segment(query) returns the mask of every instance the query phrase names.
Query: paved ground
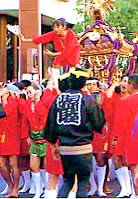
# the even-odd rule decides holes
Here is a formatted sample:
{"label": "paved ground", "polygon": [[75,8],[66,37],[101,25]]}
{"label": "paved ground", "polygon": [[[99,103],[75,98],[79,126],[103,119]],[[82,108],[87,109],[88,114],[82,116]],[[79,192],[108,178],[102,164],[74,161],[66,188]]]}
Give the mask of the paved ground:
{"label": "paved ground", "polygon": [[[117,180],[111,180],[109,184],[110,188],[114,190],[114,193],[110,194],[107,194],[107,197],[105,198],[117,198],[115,197],[119,192],[120,188],[118,183]],[[0,177],[0,192],[3,190],[6,185],[5,182],[1,176]],[[29,194],[29,193],[24,193],[20,194],[19,198],[31,198],[34,196]],[[99,197],[95,195],[91,197],[88,198],[99,198]],[[0,193],[0,198],[4,198],[5,196],[6,195],[1,195]],[[20,180],[20,184],[22,184],[22,180]]]}

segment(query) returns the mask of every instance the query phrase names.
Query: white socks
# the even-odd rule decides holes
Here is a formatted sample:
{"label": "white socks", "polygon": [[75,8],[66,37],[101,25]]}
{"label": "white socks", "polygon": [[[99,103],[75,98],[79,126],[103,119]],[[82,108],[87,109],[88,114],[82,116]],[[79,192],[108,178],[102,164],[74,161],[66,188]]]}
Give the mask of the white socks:
{"label": "white socks", "polygon": [[135,196],[135,191],[133,181],[132,175],[130,170],[127,172],[129,173],[131,185],[132,193],[130,198],[133,198],[134,199],[136,195]]}
{"label": "white socks", "polygon": [[1,194],[7,194],[9,190],[8,184],[7,183],[3,191],[1,192],[0,193]]}
{"label": "white socks", "polygon": [[127,196],[127,194],[126,181],[125,183],[126,179],[124,173],[124,168],[123,167],[118,169],[115,171],[115,172],[118,180],[121,187],[120,193],[117,195],[117,198]]}
{"label": "white socks", "polygon": [[106,170],[106,166],[101,167],[97,166],[97,195],[101,197],[103,196],[107,196],[106,195],[103,191],[103,187],[104,183]]}
{"label": "white socks", "polygon": [[61,175],[60,174],[57,187],[57,190],[58,192],[63,184],[63,176]]}
{"label": "white socks", "polygon": [[22,189],[18,191],[21,192],[26,192],[30,187],[30,170],[26,170],[28,171],[24,171],[23,170],[22,175],[24,179],[24,184]]}
{"label": "white socks", "polygon": [[41,183],[42,190],[43,188],[44,190],[46,186],[48,181],[48,173],[44,170],[46,169],[40,169]]}
{"label": "white socks", "polygon": [[111,157],[108,161],[109,165],[109,179],[111,180],[115,180],[116,179],[115,166],[112,160],[112,159]]}
{"label": "white socks", "polygon": [[97,185],[95,180],[95,176],[96,170],[97,165],[95,157],[93,155],[92,160],[92,171],[90,175],[90,191],[88,192],[88,196],[93,196],[95,193],[97,189]]}
{"label": "white socks", "polygon": [[32,197],[37,199],[41,197],[40,196],[42,193],[43,192],[40,185],[40,172],[32,172],[32,181],[35,187],[36,191],[35,195],[36,196]]}
{"label": "white socks", "polygon": [[126,196],[130,196],[128,195],[132,194],[132,190],[130,177],[128,169],[128,167],[123,167],[124,174],[125,178],[125,181],[127,192]]}
{"label": "white socks", "polygon": [[97,189],[97,186],[95,181],[94,172],[91,172],[90,177],[90,191],[88,192],[88,196],[91,195],[89,196],[93,196],[95,193]]}
{"label": "white socks", "polygon": [[53,80],[56,87],[57,89],[58,87],[58,78],[60,74],[60,73],[59,69],[55,68],[52,68],[53,74]]}
{"label": "white socks", "polygon": [[76,192],[70,191],[67,198],[74,199],[76,198]]}
{"label": "white socks", "polygon": [[97,163],[95,157],[93,155],[92,160],[92,170],[94,174],[96,173]]}
{"label": "white socks", "polygon": [[36,192],[36,190],[32,180],[32,176],[31,179],[30,187],[29,194],[35,194]]}
{"label": "white socks", "polygon": [[55,190],[49,190],[45,189],[45,193],[44,198],[47,199],[56,199],[57,193],[57,191]]}

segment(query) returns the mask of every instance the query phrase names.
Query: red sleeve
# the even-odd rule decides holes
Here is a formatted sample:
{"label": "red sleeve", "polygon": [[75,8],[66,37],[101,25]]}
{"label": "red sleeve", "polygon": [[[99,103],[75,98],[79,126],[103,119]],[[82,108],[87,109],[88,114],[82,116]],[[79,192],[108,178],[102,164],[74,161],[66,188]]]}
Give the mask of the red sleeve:
{"label": "red sleeve", "polygon": [[111,98],[109,98],[105,95],[107,94],[103,95],[103,100],[102,107],[104,111],[106,118],[107,122],[108,120],[109,119],[112,117],[112,105],[113,99]]}
{"label": "red sleeve", "polygon": [[15,99],[11,96],[8,97],[8,102],[7,103],[3,108],[6,114],[6,116],[10,115],[14,110],[17,106],[18,105],[16,99]]}
{"label": "red sleeve", "polygon": [[33,42],[36,44],[44,43],[48,43],[48,42],[52,41],[55,35],[55,32],[53,31],[51,31],[47,33],[37,37],[33,38]]}
{"label": "red sleeve", "polygon": [[112,129],[113,119],[114,119],[114,115],[116,100],[118,98],[118,94],[114,93],[112,97],[111,98],[107,97],[106,93],[104,96],[103,94],[103,102],[102,106],[104,111],[107,123],[110,130]]}
{"label": "red sleeve", "polygon": [[18,102],[18,110],[20,114],[24,114],[25,110],[26,102],[23,98],[20,98]]}
{"label": "red sleeve", "polygon": [[89,95],[88,91],[85,90],[81,92],[84,94],[85,95]]}
{"label": "red sleeve", "polygon": [[57,96],[58,94],[57,90],[54,88],[53,87],[52,94],[53,96]]}
{"label": "red sleeve", "polygon": [[130,123],[125,121],[130,121],[129,117],[130,119],[131,117],[129,116],[128,118],[129,113],[128,108],[129,104],[128,106],[127,100],[123,100],[118,108],[118,110],[116,112],[113,123],[112,132],[112,137],[117,136],[119,141],[121,135],[121,137],[122,137],[128,128],[128,125]]}
{"label": "red sleeve", "polygon": [[45,107],[49,109],[51,106],[53,102],[57,96],[57,94],[56,89],[53,89],[52,91],[49,89],[45,89],[44,93],[41,99],[41,100],[43,103]]}
{"label": "red sleeve", "polygon": [[26,115],[24,114],[22,119],[21,128],[21,139],[24,139],[29,137],[30,136],[29,131],[30,129],[28,121]]}
{"label": "red sleeve", "polygon": [[[71,64],[72,64],[72,59],[74,60],[73,56],[74,58],[75,56],[75,62],[79,63],[80,50],[80,46],[76,37],[75,33],[70,29],[68,29],[68,32],[63,44],[64,48],[63,48],[60,50],[59,50],[61,53],[61,55],[55,56],[53,63],[54,65],[61,64],[62,61],[66,59],[67,61],[68,59],[68,63]],[[78,50],[74,51],[77,46],[78,48]],[[76,54],[75,55],[71,55],[72,52]]]}
{"label": "red sleeve", "polygon": [[46,113],[47,109],[44,105],[44,104],[40,99],[40,102],[39,100],[35,106],[35,109],[36,115],[42,119],[43,121],[43,117],[45,120],[45,115],[48,115]]}

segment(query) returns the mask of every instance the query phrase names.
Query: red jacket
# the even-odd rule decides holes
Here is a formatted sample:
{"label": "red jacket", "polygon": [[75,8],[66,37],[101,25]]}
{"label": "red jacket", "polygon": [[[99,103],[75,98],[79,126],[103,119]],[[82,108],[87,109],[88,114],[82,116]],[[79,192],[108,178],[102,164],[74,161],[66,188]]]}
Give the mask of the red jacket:
{"label": "red jacket", "polygon": [[6,113],[6,117],[0,119],[0,155],[12,155],[19,154],[20,152],[20,138],[18,122],[18,104],[16,99],[11,96],[8,97],[8,102],[4,107],[4,109]]}
{"label": "red jacket", "polygon": [[[117,145],[119,145],[120,141],[120,140],[122,137],[121,135],[123,135],[123,156],[124,159],[127,164],[138,164],[138,124],[138,94],[131,96],[129,96],[125,101],[124,99],[124,103],[122,103],[120,115],[118,115],[118,119],[116,128],[114,129],[114,133],[117,137],[118,135],[118,141]],[[121,129],[120,126],[120,122],[121,124]]]}
{"label": "red jacket", "polygon": [[68,65],[72,65],[79,64],[80,62],[80,46],[78,42],[77,38],[74,32],[70,29],[69,28],[66,36],[64,40],[61,40],[59,36],[57,35],[55,31],[52,31],[42,35],[34,38],[33,41],[35,44],[46,43],[53,41],[55,48],[55,49],[57,52],[61,52],[61,55],[56,56],[54,60],[53,64],[57,65],[58,64],[63,65],[61,66]]}
{"label": "red jacket", "polygon": [[54,100],[57,95],[57,92],[55,90],[51,91],[50,89],[46,89],[40,101],[37,102],[34,108],[34,111],[32,111],[31,105],[32,103],[30,99],[29,99],[26,101],[25,114],[23,118],[22,125],[22,138],[26,138],[29,137],[29,130],[31,129],[37,131],[43,129],[45,127],[49,111],[50,108]]}

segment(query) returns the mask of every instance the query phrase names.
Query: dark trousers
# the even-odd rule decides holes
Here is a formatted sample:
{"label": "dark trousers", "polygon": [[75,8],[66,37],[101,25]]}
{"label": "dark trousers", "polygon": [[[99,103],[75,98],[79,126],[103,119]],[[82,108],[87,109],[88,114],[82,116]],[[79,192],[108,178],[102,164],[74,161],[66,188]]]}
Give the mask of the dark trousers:
{"label": "dark trousers", "polygon": [[64,182],[58,193],[57,199],[58,198],[67,198],[67,197],[73,186],[75,178],[75,174],[77,174],[78,182],[78,189],[76,195],[77,198],[87,198],[88,189],[88,185],[90,174],[90,173],[92,170],[92,154],[85,154],[81,155],[61,155],[64,172],[63,178]]}

